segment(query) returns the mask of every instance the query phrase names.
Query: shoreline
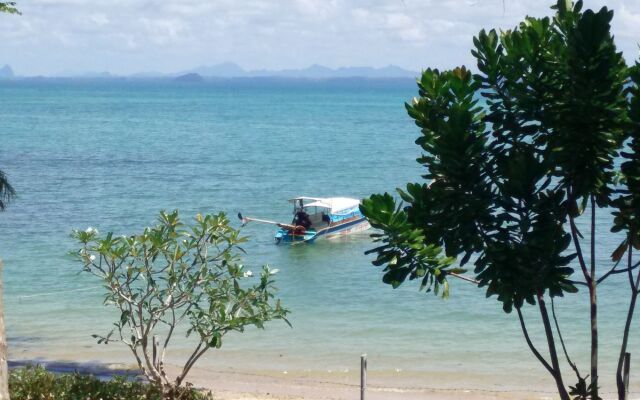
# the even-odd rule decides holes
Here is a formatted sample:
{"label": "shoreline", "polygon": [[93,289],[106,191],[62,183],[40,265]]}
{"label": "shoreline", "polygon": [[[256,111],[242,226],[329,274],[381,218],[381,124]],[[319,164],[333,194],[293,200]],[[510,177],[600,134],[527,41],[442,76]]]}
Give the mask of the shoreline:
{"label": "shoreline", "polygon": [[[212,391],[215,400],[349,400],[359,399],[360,385],[359,361],[339,369],[300,369],[289,363],[274,363],[269,357],[256,359],[247,354],[242,357],[219,357],[211,354],[211,358],[205,357],[195,366],[187,377],[187,381],[196,387]],[[482,370],[476,366],[470,369],[461,362],[456,369],[435,366],[428,370],[376,368],[371,362],[375,359],[371,357],[367,377],[367,400],[402,400],[435,399],[500,400],[512,399],[533,400],[552,400],[557,398],[552,379],[536,367],[526,376],[496,369],[489,361]],[[10,368],[40,364],[52,372],[63,373],[81,372],[94,375],[104,380],[116,375],[129,375],[136,379],[140,376],[128,353],[112,347],[106,353],[104,346],[88,345],[77,348],[73,353],[63,350],[10,347]],[[616,399],[615,387],[609,385],[602,388],[603,400]],[[171,376],[178,372],[179,355],[176,361],[167,365],[167,373]],[[639,381],[631,379],[631,400],[640,390]],[[255,361],[247,363],[247,356]]]}
{"label": "shoreline", "polygon": [[[242,371],[221,371],[204,367],[196,369],[190,379],[195,386],[215,390],[213,393],[216,400],[265,400],[269,399],[286,400],[350,400],[359,398],[360,391],[359,376],[354,375],[337,380],[330,380],[316,374],[289,374],[285,376]],[[367,386],[366,397],[372,400],[397,400],[440,399],[444,400],[463,399],[473,400],[506,399],[512,399],[516,398],[525,400],[542,399],[553,399],[553,392],[536,392],[513,390],[499,390],[456,388],[414,387],[391,385],[389,383],[379,384],[369,382]],[[374,373],[370,378],[376,378]]]}
{"label": "shoreline", "polygon": [[[279,373],[272,371],[237,370],[231,368],[224,370],[214,367],[202,366],[194,368],[187,380],[196,387],[208,391],[212,391],[215,400],[349,400],[359,398],[359,372],[332,375],[318,372],[301,372]],[[368,373],[367,399],[374,400],[462,399],[475,400],[503,399],[544,400],[555,398],[553,391],[539,391],[509,387],[483,388],[461,385],[466,379],[459,377],[454,381],[448,372],[446,385],[421,385],[414,381],[403,378],[394,380],[384,373],[373,371]],[[77,371],[84,374],[92,374],[102,379],[107,379],[116,375],[131,375],[135,378],[140,377],[139,371],[129,364],[48,360],[42,359],[32,360],[10,360],[10,369],[39,364],[55,373],[71,373]],[[171,374],[178,370],[178,366],[168,366],[167,370]]]}

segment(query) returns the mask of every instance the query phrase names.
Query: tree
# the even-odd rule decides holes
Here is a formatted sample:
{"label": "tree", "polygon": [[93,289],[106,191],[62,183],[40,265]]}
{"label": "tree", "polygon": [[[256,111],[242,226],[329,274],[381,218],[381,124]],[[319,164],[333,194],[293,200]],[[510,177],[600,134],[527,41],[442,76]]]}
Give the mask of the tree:
{"label": "tree", "polygon": [[[179,219],[178,210],[171,213],[161,212],[157,225],[137,235],[115,237],[112,233],[101,237],[95,229],[90,228],[85,231],[74,231],[72,235],[82,246],[77,255],[83,265],[83,270],[102,279],[106,289],[105,304],[116,306],[120,314],[113,330],[105,336],[93,335],[101,343],[122,342],[130,349],[140,369],[151,383],[162,388],[164,399],[178,398],[184,391],[185,378],[198,359],[210,349],[221,347],[224,336],[231,332],[243,332],[248,325],[263,328],[265,322],[275,319],[285,319],[288,311],[273,299],[275,290],[272,276],[277,271],[265,266],[259,277],[253,278],[252,272],[245,270],[238,253],[243,250],[238,246],[247,240],[229,225],[229,221],[224,214],[197,216],[193,226],[186,226]],[[186,336],[196,337],[194,349],[181,369],[172,380],[165,367],[165,357],[171,341],[182,326],[186,326]],[[257,279],[257,283],[249,284],[244,282]]]}
{"label": "tree", "polygon": [[[3,293],[2,275],[3,263],[0,258],[0,400],[9,400],[8,383],[8,378],[9,378],[7,362],[7,349],[4,322]],[[6,176],[3,171],[0,171],[0,211],[4,211],[8,204],[15,195],[15,192],[13,188],[9,183]]]}
{"label": "tree", "polygon": [[[0,400],[9,400],[8,383],[8,378],[7,355],[4,322],[3,294],[2,277],[1,277],[3,266],[2,260],[0,258]],[[11,199],[15,196],[15,192],[12,186],[10,185],[4,172],[0,170],[0,212],[4,210]],[[17,9],[13,6],[16,4],[12,2],[6,3],[1,1],[0,6],[0,13],[19,13]]]}
{"label": "tree", "polygon": [[[420,279],[421,287],[449,296],[449,277],[462,278],[486,290],[487,297],[495,295],[508,314],[515,308],[525,340],[532,352],[554,379],[561,399],[598,399],[598,312],[597,287],[614,274],[624,273],[629,275],[630,303],[617,373],[617,384],[621,399],[624,394],[621,373],[633,311],[640,286],[639,263],[633,263],[633,251],[640,249],[640,66],[627,67],[609,31],[613,13],[606,8],[582,11],[582,1],[558,0],[553,18],[527,18],[515,29],[504,32],[482,31],[474,39],[474,54],[479,72],[474,75],[464,67],[442,72],[428,68],[418,81],[419,97],[405,107],[422,131],[416,142],[424,152],[418,161],[427,168],[423,178],[430,183],[411,183],[398,191],[403,203],[398,204],[391,194],[377,194],[365,199],[361,208],[373,226],[383,231],[372,235],[381,245],[367,252],[378,254],[374,264],[385,268],[383,281],[396,287],[406,280]],[[590,308],[591,361],[589,385],[567,352],[553,307],[553,298],[578,292],[579,286],[585,288]],[[612,251],[611,265],[597,265],[597,252],[605,251],[597,242],[596,210],[614,206],[611,230],[624,232],[627,239]],[[546,357],[531,341],[522,311],[527,304],[537,307],[542,319],[548,348]],[[558,346],[578,379],[576,385],[567,390],[562,375]],[[588,220],[588,241],[578,227],[578,218]],[[474,277],[464,274],[466,265],[472,261]],[[613,161],[620,156],[624,161],[619,169]],[[546,302],[551,302],[551,316]]]}

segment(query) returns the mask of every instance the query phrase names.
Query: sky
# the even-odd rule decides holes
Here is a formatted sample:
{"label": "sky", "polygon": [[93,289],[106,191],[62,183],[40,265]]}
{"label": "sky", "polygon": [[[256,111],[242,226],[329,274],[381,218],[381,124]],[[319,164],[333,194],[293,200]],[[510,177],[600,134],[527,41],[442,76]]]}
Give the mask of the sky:
{"label": "sky", "polygon": [[[179,72],[203,65],[232,61],[247,69],[270,69],[303,68],[316,63],[330,67],[361,66],[381,67],[393,64],[415,72],[428,67],[449,68],[459,65],[476,66],[470,54],[472,38],[482,28],[510,29],[527,15],[536,16],[551,15],[550,7],[555,0],[234,0],[16,0],[23,15],[0,15],[0,65],[10,64],[18,75],[57,75],[106,71],[122,75],[143,72]],[[613,29],[618,45],[629,62],[638,58],[640,37],[640,0],[585,0],[585,7],[598,9],[604,5],[615,10]]]}

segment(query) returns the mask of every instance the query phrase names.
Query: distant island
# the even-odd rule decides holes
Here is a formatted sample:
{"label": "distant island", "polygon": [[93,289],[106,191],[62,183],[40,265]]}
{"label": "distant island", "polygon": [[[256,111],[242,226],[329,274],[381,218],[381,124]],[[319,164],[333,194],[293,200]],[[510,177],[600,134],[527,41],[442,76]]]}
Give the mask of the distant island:
{"label": "distant island", "polygon": [[199,74],[195,73],[188,73],[174,78],[174,81],[181,82],[194,83],[201,82],[205,80],[204,77]]}
{"label": "distant island", "polygon": [[[180,82],[200,82],[207,79],[218,78],[278,78],[311,79],[358,78],[376,79],[381,78],[414,78],[418,76],[418,72],[404,69],[394,65],[379,68],[371,67],[350,67],[332,68],[315,64],[306,68],[298,69],[269,70],[265,69],[246,70],[231,61],[218,64],[198,67],[173,73],[149,72],[142,72],[126,75],[120,75],[107,71],[96,72],[66,73],[52,74],[42,78],[68,78],[91,79],[116,79],[120,78],[137,79],[167,78]],[[21,78],[34,78],[29,76],[15,75],[11,66],[5,65],[0,71],[0,79]]]}
{"label": "distant island", "polygon": [[14,77],[14,73],[12,68],[8,65],[4,65],[1,69],[0,67],[0,79],[10,79]]}

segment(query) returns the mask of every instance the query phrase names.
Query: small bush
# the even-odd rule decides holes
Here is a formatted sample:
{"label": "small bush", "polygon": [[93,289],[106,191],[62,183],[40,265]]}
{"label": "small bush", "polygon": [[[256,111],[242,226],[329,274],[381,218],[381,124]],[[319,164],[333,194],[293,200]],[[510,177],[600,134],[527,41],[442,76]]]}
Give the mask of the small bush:
{"label": "small bush", "polygon": [[[240,333],[250,326],[263,328],[266,322],[278,319],[286,320],[287,311],[274,296],[276,291],[273,276],[277,271],[264,266],[260,276],[252,279],[253,273],[244,269],[240,255],[245,251],[239,246],[247,241],[223,213],[202,216],[198,214],[191,225],[182,223],[176,210],[170,213],[161,212],[156,226],[144,229],[139,235],[117,236],[110,233],[101,236],[94,227],[83,231],[75,230],[72,235],[79,243],[80,249],[75,253],[85,272],[95,275],[103,282],[106,290],[104,304],[116,307],[120,315],[106,335],[92,335],[100,345],[119,341],[129,348],[140,370],[151,384],[162,388],[164,400],[176,400],[184,390],[187,375],[202,356],[211,349],[220,349],[227,333]],[[177,331],[197,339],[191,341],[195,347],[176,374],[167,370],[165,357],[168,347],[175,341]]]}
{"label": "small bush", "polygon": [[[162,400],[162,392],[160,388],[146,383],[133,381],[125,377],[117,376],[108,381],[103,381],[92,375],[84,375],[77,372],[72,374],[58,374],[52,373],[39,366],[29,366],[24,368],[15,369],[10,372],[9,387],[10,395],[12,400],[141,400]],[[201,393],[191,388],[185,388],[179,397],[182,400],[212,400],[211,395]]]}

